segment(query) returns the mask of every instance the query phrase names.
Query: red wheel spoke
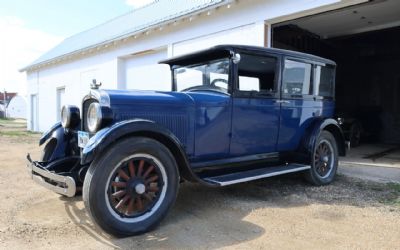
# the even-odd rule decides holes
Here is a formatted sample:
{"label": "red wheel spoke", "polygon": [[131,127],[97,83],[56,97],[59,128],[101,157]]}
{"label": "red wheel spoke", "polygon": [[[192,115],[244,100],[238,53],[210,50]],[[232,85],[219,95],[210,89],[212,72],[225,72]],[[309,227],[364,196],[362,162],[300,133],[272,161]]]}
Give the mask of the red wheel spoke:
{"label": "red wheel spoke", "polygon": [[127,196],[123,196],[125,197],[121,200],[119,202],[115,207],[116,209],[120,209],[130,198],[130,196],[126,195]]}
{"label": "red wheel spoke", "polygon": [[155,202],[159,199],[163,191],[166,187],[162,184],[164,180],[161,172],[163,171],[162,166],[159,166],[151,157],[135,154],[137,155],[132,155],[130,159],[119,164],[115,169],[112,175],[112,178],[108,185],[108,190],[107,197],[109,204],[121,218],[138,218],[149,212],[155,206]]}
{"label": "red wheel spoke", "polygon": [[150,173],[150,172],[154,170],[154,166],[152,164],[143,175],[144,180]]}
{"label": "red wheel spoke", "polygon": [[115,198],[120,198],[126,194],[126,191],[125,190],[121,190],[119,191],[118,191],[112,194],[112,197]]}
{"label": "red wheel spoke", "polygon": [[112,181],[111,186],[121,188],[125,188],[127,184],[125,183],[127,182],[113,182]]}
{"label": "red wheel spoke", "polygon": [[140,177],[141,177],[141,175],[143,171],[144,164],[144,160],[140,160],[139,165],[138,173],[137,176]]}
{"label": "red wheel spoke", "polygon": [[138,211],[144,210],[143,209],[143,205],[142,201],[140,197],[137,197],[136,199],[136,203]]}
{"label": "red wheel spoke", "polygon": [[127,215],[129,215],[133,213],[134,207],[134,200],[132,199],[130,199],[127,209]]}
{"label": "red wheel spoke", "polygon": [[149,194],[146,193],[142,195],[147,199],[147,200],[151,202],[153,199]]}
{"label": "red wheel spoke", "polygon": [[132,159],[129,163],[129,172],[131,177],[135,177],[135,167],[133,162]]}
{"label": "red wheel spoke", "polygon": [[158,180],[159,176],[158,178],[158,175],[153,175],[155,176],[152,176],[146,180],[146,184],[153,182],[157,180]]}
{"label": "red wheel spoke", "polygon": [[156,186],[150,186],[150,188],[149,186],[147,190],[150,192],[156,192],[160,189]]}
{"label": "red wheel spoke", "polygon": [[131,178],[125,173],[126,172],[121,169],[118,170],[118,175],[126,181],[127,181]]}

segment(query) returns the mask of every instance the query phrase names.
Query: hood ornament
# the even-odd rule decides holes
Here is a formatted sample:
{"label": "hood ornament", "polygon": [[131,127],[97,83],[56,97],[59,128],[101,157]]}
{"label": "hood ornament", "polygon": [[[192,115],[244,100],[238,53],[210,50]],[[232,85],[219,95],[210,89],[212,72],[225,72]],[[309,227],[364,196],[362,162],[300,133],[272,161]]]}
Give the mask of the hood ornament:
{"label": "hood ornament", "polygon": [[93,79],[91,85],[90,84],[91,89],[100,89],[98,88],[102,85],[101,81],[100,83],[97,83],[96,79]]}

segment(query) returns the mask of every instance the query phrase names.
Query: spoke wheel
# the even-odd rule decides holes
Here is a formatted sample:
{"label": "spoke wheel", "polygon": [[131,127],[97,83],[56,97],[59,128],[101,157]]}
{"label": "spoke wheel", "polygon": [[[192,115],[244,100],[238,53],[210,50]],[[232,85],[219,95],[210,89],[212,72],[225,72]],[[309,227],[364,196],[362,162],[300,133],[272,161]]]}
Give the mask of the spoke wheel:
{"label": "spoke wheel", "polygon": [[136,218],[150,211],[160,198],[164,184],[163,177],[159,164],[158,165],[150,155],[136,155],[117,166],[110,180],[107,193],[108,195],[108,200],[113,210],[120,216],[124,218]]}
{"label": "spoke wheel", "polygon": [[176,199],[179,185],[179,171],[174,157],[166,146],[153,139],[144,137],[130,137],[119,141],[93,161],[86,174],[83,189],[83,200],[88,213],[98,226],[107,232],[116,236],[126,236],[135,235],[147,232],[155,228],[166,215],[173,205]]}
{"label": "spoke wheel", "polygon": [[333,147],[329,141],[327,140],[321,140],[318,145],[315,152],[314,157],[314,163],[315,169],[318,175],[323,178],[329,175],[331,172],[333,168],[333,162],[334,154]]}
{"label": "spoke wheel", "polygon": [[328,131],[322,131],[316,140],[314,148],[311,157],[311,167],[309,171],[305,172],[305,176],[308,181],[314,185],[326,185],[330,183],[334,180],[336,173],[338,165],[338,154],[337,143],[335,137]]}

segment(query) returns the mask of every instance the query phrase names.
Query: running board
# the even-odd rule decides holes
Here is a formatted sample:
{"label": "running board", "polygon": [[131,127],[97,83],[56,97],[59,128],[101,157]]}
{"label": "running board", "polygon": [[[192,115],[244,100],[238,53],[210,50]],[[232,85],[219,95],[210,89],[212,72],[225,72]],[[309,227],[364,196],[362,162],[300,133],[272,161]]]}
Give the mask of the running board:
{"label": "running board", "polygon": [[218,176],[204,178],[204,182],[205,181],[218,186],[224,186],[255,180],[275,176],[307,170],[312,167],[308,165],[294,164],[289,164],[287,165],[272,167],[266,167],[261,169],[257,169]]}

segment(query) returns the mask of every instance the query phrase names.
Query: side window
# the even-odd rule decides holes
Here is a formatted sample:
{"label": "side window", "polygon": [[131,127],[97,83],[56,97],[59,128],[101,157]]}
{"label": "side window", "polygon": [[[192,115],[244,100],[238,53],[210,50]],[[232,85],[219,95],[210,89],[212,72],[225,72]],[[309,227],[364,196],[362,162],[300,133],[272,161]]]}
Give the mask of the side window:
{"label": "side window", "polygon": [[315,77],[314,75],[315,82],[315,94],[319,96],[331,98],[334,97],[334,92],[335,72],[335,68],[332,66],[326,65],[328,66],[316,66],[315,69]]}
{"label": "side window", "polygon": [[312,65],[308,63],[299,62],[290,60],[285,60],[285,64],[283,76],[282,87],[282,91],[284,95],[288,95],[292,97],[300,97],[304,95],[312,95],[313,93],[311,82]]}
{"label": "side window", "polygon": [[238,77],[239,83],[238,89],[241,91],[249,91],[263,93],[267,93],[271,94],[276,92],[276,86],[275,82],[277,67],[278,58],[271,57],[251,55],[241,54],[241,58],[240,62],[238,66]]}

